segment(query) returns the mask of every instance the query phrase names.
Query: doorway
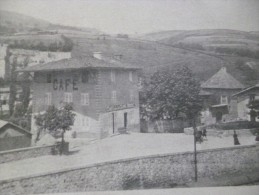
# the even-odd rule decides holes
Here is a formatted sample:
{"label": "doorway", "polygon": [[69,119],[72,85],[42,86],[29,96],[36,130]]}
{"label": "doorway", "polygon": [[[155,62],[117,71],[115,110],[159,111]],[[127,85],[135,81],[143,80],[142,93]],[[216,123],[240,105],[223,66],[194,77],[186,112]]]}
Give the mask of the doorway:
{"label": "doorway", "polygon": [[124,113],[124,128],[127,128],[127,113],[128,112]]}
{"label": "doorway", "polygon": [[115,117],[113,112],[112,114],[112,134],[116,133],[115,132]]}
{"label": "doorway", "polygon": [[222,112],[217,112],[216,115],[216,121],[217,123],[222,121],[222,114],[223,116]]}

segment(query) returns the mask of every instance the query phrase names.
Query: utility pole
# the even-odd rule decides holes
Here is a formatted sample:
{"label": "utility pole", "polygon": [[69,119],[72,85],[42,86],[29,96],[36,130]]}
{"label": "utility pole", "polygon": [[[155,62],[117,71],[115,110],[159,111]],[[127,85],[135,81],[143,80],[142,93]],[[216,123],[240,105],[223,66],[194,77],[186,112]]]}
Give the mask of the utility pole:
{"label": "utility pole", "polygon": [[197,173],[197,157],[196,142],[196,135],[197,131],[195,117],[194,118],[193,123],[193,127],[194,141],[194,164],[195,168],[194,166],[195,170],[195,181],[196,183],[198,178]]}

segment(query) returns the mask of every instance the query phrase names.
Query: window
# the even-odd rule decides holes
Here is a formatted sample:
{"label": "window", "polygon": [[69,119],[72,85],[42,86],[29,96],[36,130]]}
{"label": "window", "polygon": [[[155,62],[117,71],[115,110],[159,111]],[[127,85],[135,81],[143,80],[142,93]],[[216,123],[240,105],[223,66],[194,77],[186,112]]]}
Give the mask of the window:
{"label": "window", "polygon": [[89,105],[89,94],[87,93],[82,93],[81,96],[81,105]]}
{"label": "window", "polygon": [[45,96],[45,104],[47,105],[51,105],[52,101],[51,103],[52,100],[52,96],[51,93],[46,93]]}
{"label": "window", "polygon": [[130,90],[130,102],[133,102],[134,100],[134,95],[133,90]]}
{"label": "window", "polygon": [[115,73],[112,69],[111,71],[111,81],[114,82],[115,82]]}
{"label": "window", "polygon": [[228,100],[227,96],[223,95],[221,97],[221,104],[228,104]]}
{"label": "window", "polygon": [[82,82],[83,83],[88,83],[89,81],[89,72],[87,71],[83,71],[81,76]]}
{"label": "window", "polygon": [[64,102],[69,103],[73,102],[72,93],[64,93]]}
{"label": "window", "polygon": [[47,74],[47,83],[51,83],[52,76],[49,72],[49,74]]}
{"label": "window", "polygon": [[129,73],[129,79],[132,83],[133,79],[133,74],[131,70]]}
{"label": "window", "polygon": [[88,118],[83,116],[82,116],[81,120],[82,118],[82,126],[88,126],[89,124]]}
{"label": "window", "polygon": [[250,94],[249,97],[249,102],[253,102],[255,99],[255,94]]}
{"label": "window", "polygon": [[117,99],[117,98],[116,95],[117,97],[116,91],[112,91],[112,103],[116,103]]}

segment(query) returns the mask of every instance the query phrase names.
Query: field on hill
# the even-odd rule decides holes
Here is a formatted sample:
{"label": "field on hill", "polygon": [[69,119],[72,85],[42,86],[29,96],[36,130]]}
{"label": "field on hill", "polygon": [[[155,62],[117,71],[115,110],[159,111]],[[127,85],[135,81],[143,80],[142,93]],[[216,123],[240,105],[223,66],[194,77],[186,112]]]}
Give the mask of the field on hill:
{"label": "field on hill", "polygon": [[107,38],[106,40],[100,39],[89,39],[81,37],[69,37],[73,39],[75,46],[72,52],[72,56],[88,56],[97,51],[101,52],[105,55],[111,56],[116,55],[122,55],[121,61],[127,63],[143,68],[144,72],[150,74],[161,68],[166,66],[170,66],[174,68],[178,66],[185,65],[189,66],[194,72],[198,74],[201,79],[202,80],[212,74],[219,69],[224,62],[220,59],[212,56],[205,55],[200,53],[192,52],[177,48],[175,48],[158,43],[154,42],[150,42],[132,39]]}
{"label": "field on hill", "polygon": [[227,67],[228,71],[235,77],[246,85],[250,85],[254,84],[258,82],[259,74],[259,36],[258,32],[248,32],[232,30],[194,30],[190,31],[169,31],[146,34],[147,35],[139,37],[143,40],[153,41],[156,42],[177,48],[180,48],[190,52],[195,52],[209,55],[220,59],[224,62],[222,65]]}

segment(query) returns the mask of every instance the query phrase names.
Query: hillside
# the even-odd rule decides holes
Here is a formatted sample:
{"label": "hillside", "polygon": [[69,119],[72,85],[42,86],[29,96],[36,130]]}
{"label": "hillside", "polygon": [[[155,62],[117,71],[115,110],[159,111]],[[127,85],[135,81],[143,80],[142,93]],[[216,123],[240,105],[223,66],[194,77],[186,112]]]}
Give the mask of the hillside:
{"label": "hillside", "polygon": [[[121,55],[121,61],[127,63],[143,68],[143,72],[149,75],[166,66],[170,66],[174,68],[178,66],[186,65],[190,67],[201,81],[206,80],[223,66],[226,66],[228,71],[236,78],[246,85],[251,85],[257,83],[259,79],[259,31],[248,32],[233,30],[197,30],[185,31],[183,30],[152,33],[140,36],[137,38],[120,38],[105,34],[95,29],[87,28],[70,27],[61,25],[52,24],[46,21],[19,14],[0,10],[0,42],[3,43],[21,45],[27,44],[31,48],[36,48],[40,47],[47,51],[51,49],[54,51],[59,50],[65,46],[64,35],[73,41],[74,44],[72,52],[72,56],[89,56],[94,52],[98,51],[109,57],[116,55]],[[71,43],[69,42],[69,48],[71,48]]]}
{"label": "hillside", "polygon": [[43,20],[34,18],[29,16],[26,16],[22,14],[10,12],[8,11],[0,10],[0,30],[1,34],[6,33],[15,33],[24,31],[28,30],[37,29],[45,29],[49,27],[51,27],[51,23],[48,22]]}
{"label": "hillside", "polygon": [[92,28],[83,28],[68,26],[61,25],[57,24],[53,24],[47,21],[29,16],[27,16],[22,14],[11,12],[3,10],[0,10],[0,35],[14,35],[19,34],[17,35],[36,34],[73,34],[77,33],[86,34],[94,34],[99,33],[101,32],[97,30]]}
{"label": "hillside", "polygon": [[259,77],[259,36],[258,32],[247,32],[243,31],[220,29],[222,30],[203,30],[181,31],[169,31],[146,34],[146,35],[139,37],[143,40],[153,41],[170,46],[183,49],[187,51],[201,53],[207,55],[213,56],[221,59],[224,61],[224,65],[228,68],[229,72],[242,81],[243,83],[248,85],[256,83]]}
{"label": "hillside", "polygon": [[202,54],[197,54],[196,52],[192,52],[177,48],[175,48],[162,44],[155,42],[150,42],[138,40],[130,39],[108,38],[104,40],[92,39],[74,37],[70,37],[74,42],[75,46],[72,52],[72,56],[85,56],[92,55],[92,53],[97,51],[101,52],[105,55],[111,56],[116,55],[122,55],[121,61],[127,63],[143,68],[145,73],[150,74],[163,67],[168,66],[175,67],[183,65],[187,65],[197,73],[201,80],[207,79],[208,75],[212,74],[219,69],[224,62],[220,59],[215,57]]}

